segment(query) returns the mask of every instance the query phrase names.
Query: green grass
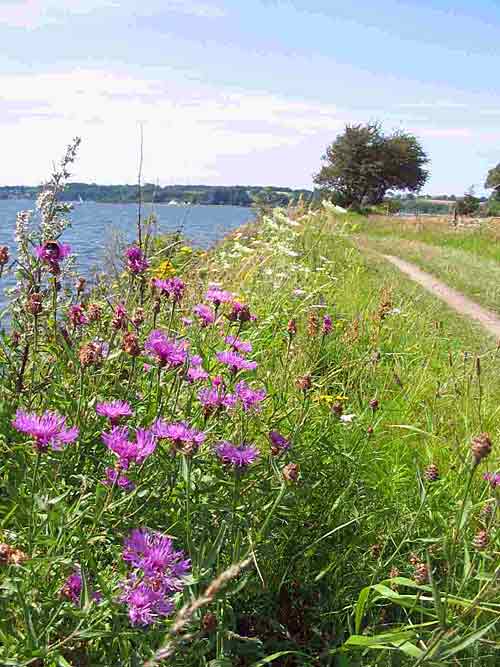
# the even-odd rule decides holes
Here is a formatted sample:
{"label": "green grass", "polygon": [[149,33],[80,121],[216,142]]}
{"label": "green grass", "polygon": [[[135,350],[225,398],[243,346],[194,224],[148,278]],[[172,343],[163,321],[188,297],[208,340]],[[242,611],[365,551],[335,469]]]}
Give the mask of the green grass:
{"label": "green grass", "polygon": [[[375,257],[360,253],[338,220],[322,214],[277,210],[258,224],[243,229],[206,254],[181,252],[174,242],[165,251],[188,287],[177,307],[163,296],[156,314],[155,298],[143,278],[124,275],[116,284],[83,296],[83,304],[98,300],[103,310],[100,321],[69,329],[69,337],[55,334],[51,302],[45,301],[43,317],[36,320],[25,308],[14,317],[20,339],[4,338],[0,392],[1,540],[28,555],[21,565],[3,563],[0,593],[0,663],[7,665],[142,665],[163,645],[174,654],[167,664],[204,667],[276,665],[286,666],[455,664],[456,656],[468,664],[495,665],[498,638],[495,569],[499,566],[496,509],[488,520],[480,511],[493,492],[480,474],[497,468],[500,419],[500,360],[492,340]],[[169,535],[192,560],[192,574],[174,600],[175,607],[194,600],[232,563],[250,558],[246,571],[229,580],[221,593],[198,602],[180,636],[168,636],[175,613],[144,628],[132,625],[120,597],[120,585],[130,568],[121,558],[123,538],[142,525]],[[200,387],[183,381],[183,368],[160,372],[146,352],[133,358],[122,349],[124,332],[113,327],[113,307],[121,301],[129,314],[142,305],[146,320],[135,330],[142,346],[154,327],[188,342],[211,376],[221,375],[229,391],[240,378],[268,393],[260,412],[224,411],[206,418],[197,397]],[[95,412],[96,401],[112,398],[128,400],[134,410],[128,425],[147,427],[159,416],[170,422],[185,421],[206,433],[205,443],[191,456],[161,442],[150,458],[126,471],[137,486],[131,493],[101,484],[105,468],[116,460],[100,439],[106,424]],[[9,425],[18,406],[34,412],[57,410],[80,428],[79,440],[62,451],[36,454],[30,441]],[[242,324],[228,320],[228,307],[220,306],[218,324],[204,328],[184,320],[215,280],[238,295],[257,319]],[[233,376],[214,356],[226,348],[219,328],[251,342],[258,369]],[[213,448],[219,440],[253,443],[261,456],[241,476],[219,462]],[[101,363],[82,368],[77,351],[98,336],[110,344],[109,355]],[[470,452],[471,437],[489,431],[494,452],[475,470]],[[60,595],[64,580],[79,565],[86,583],[76,604]],[[268,440],[269,430],[278,430],[291,440],[291,450],[273,457]],[[34,278],[41,274],[40,289],[50,289],[51,275],[33,258]],[[283,479],[283,468],[296,463],[301,473],[296,482]],[[473,540],[483,528],[490,538],[483,551],[472,546]],[[439,469],[439,481],[427,481],[424,471],[432,464]],[[324,313],[333,316],[333,332],[322,335]],[[207,610],[214,614],[215,626],[208,632],[202,621]],[[160,246],[145,246],[155,268]],[[60,299],[58,318],[66,320],[68,303]],[[99,589],[103,600],[93,603],[89,590]],[[311,383],[306,391],[296,385],[306,375]],[[430,564],[427,582],[414,580]],[[297,335],[288,334],[291,319],[296,321]],[[354,417],[345,423],[332,409],[337,411]]]}

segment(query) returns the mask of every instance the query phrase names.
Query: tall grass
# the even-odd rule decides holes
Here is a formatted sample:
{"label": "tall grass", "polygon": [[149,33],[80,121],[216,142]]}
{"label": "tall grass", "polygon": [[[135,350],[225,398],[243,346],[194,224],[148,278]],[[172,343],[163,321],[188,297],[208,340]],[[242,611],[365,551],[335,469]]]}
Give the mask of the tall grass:
{"label": "tall grass", "polygon": [[[67,261],[46,253],[48,239],[36,225],[22,232],[27,240],[13,306],[11,331],[2,338],[0,401],[2,450],[0,663],[7,665],[155,665],[165,659],[178,666],[455,664],[455,658],[495,665],[498,555],[496,479],[482,480],[483,472],[496,472],[499,392],[497,350],[384,265],[365,262],[334,217],[300,208],[277,210],[204,254],[185,247],[177,239],[163,244],[147,234],[124,254],[122,273],[110,284],[64,291]],[[47,409],[65,417],[66,446],[57,449],[57,427],[45,443],[32,424]],[[127,402],[120,424],[130,430],[116,431],[97,405],[112,400]],[[244,341],[238,360],[220,354]],[[230,370],[245,359],[248,370]],[[211,405],[200,392],[212,389]],[[177,436],[167,429],[182,422]],[[220,447],[227,441],[246,449]]]}

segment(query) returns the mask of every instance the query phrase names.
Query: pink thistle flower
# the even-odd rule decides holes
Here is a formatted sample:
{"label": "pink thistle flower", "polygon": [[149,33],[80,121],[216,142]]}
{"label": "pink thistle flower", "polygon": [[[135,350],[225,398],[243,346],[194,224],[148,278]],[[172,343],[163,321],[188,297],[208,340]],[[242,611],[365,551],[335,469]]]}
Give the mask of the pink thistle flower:
{"label": "pink thistle flower", "polygon": [[153,279],[153,284],[162,294],[166,295],[176,303],[177,303],[182,299],[185,288],[185,283],[178,277],[175,276],[165,280],[159,279]]}
{"label": "pink thistle flower", "polygon": [[196,430],[184,422],[174,423],[168,423],[160,419],[153,425],[153,432],[157,438],[170,440],[174,451],[180,451],[185,454],[190,455],[196,452],[205,439],[205,433]]}
{"label": "pink thistle flower", "polygon": [[59,263],[71,254],[71,248],[69,245],[60,243],[57,241],[48,241],[43,244],[35,247],[35,254],[42,262],[48,266],[50,271],[56,275],[60,273],[60,268]]}
{"label": "pink thistle flower", "polygon": [[187,356],[186,349],[188,345],[187,341],[177,342],[168,338],[161,330],[153,330],[147,339],[144,347],[146,352],[155,357],[161,367],[167,366],[172,367],[177,367],[185,363]]}
{"label": "pink thistle flower", "polygon": [[[70,576],[68,576],[60,592],[61,596],[67,599],[77,606],[80,602],[81,594],[83,587],[83,579],[80,571],[77,567]],[[92,600],[99,602],[102,598],[101,592],[94,591],[91,596]]]}
{"label": "pink thistle flower", "polygon": [[327,335],[332,332],[333,324],[332,317],[327,314],[323,316],[323,327],[322,329],[323,335]]}
{"label": "pink thistle flower", "polygon": [[155,451],[157,445],[157,441],[153,431],[146,429],[137,429],[136,434],[135,441],[129,440],[129,433],[127,427],[120,427],[114,426],[109,433],[103,433],[101,437],[104,443],[118,458],[120,466],[125,470],[129,467],[130,463],[134,462],[140,465]]}
{"label": "pink thistle flower", "polygon": [[230,351],[226,351],[215,354],[219,362],[228,366],[233,374],[241,370],[255,370],[258,364],[254,361],[249,361],[234,352]]}
{"label": "pink thistle flower", "polygon": [[140,247],[136,245],[132,245],[126,249],[124,254],[126,259],[128,269],[131,273],[136,275],[144,273],[149,267],[149,263]]}
{"label": "pink thistle flower", "polygon": [[235,445],[227,441],[223,441],[218,444],[215,449],[217,455],[222,462],[236,469],[245,469],[259,457],[259,450],[255,447],[251,445]]}
{"label": "pink thistle flower", "polygon": [[241,340],[237,337],[232,335],[227,335],[224,340],[231,347],[233,351],[243,353],[248,353],[252,352],[252,344],[248,341]]}
{"label": "pink thistle flower", "polygon": [[274,430],[269,432],[269,439],[271,443],[271,450],[274,455],[276,455],[282,452],[289,450],[291,446],[290,441],[277,431]]}
{"label": "pink thistle flower", "polygon": [[102,482],[104,485],[112,487],[115,486],[127,492],[132,492],[135,488],[135,484],[129,478],[124,475],[120,474],[119,470],[108,466],[105,470],[106,478]]}
{"label": "pink thistle flower", "polygon": [[15,419],[12,422],[13,427],[20,432],[30,435],[34,439],[36,447],[38,451],[46,451],[49,446],[54,450],[58,451],[68,444],[74,441],[78,437],[79,431],[76,427],[66,428],[66,418],[54,412],[47,411],[41,416],[21,410],[17,410]]}
{"label": "pink thistle flower", "polygon": [[131,416],[133,413],[131,407],[127,402],[119,400],[113,400],[115,401],[98,403],[95,408],[97,413],[101,416],[108,418],[112,426],[116,426],[123,417]]}
{"label": "pink thistle flower", "polygon": [[247,412],[252,410],[256,412],[260,410],[260,404],[266,397],[266,392],[264,389],[260,390],[254,390],[244,381],[239,381],[235,387],[235,395],[237,399],[241,404],[244,411]]}
{"label": "pink thistle flower", "polygon": [[113,328],[117,330],[121,329],[125,329],[127,326],[127,321],[128,315],[125,307],[123,303],[120,303],[115,306],[112,322]]}
{"label": "pink thistle flower", "polygon": [[487,472],[483,474],[483,479],[488,482],[492,488],[496,488],[496,487],[500,486],[500,473],[495,473]]}
{"label": "pink thistle flower", "polygon": [[209,287],[205,295],[205,299],[213,303],[217,309],[222,303],[230,303],[234,300],[234,296],[231,292],[220,289],[217,285],[209,285]]}
{"label": "pink thistle flower", "polygon": [[240,303],[235,301],[232,305],[232,309],[228,316],[229,321],[242,323],[250,321],[254,321],[257,319],[256,316],[251,313],[248,305]]}
{"label": "pink thistle flower", "polygon": [[88,324],[89,320],[85,313],[82,305],[75,304],[69,307],[68,312],[68,317],[71,323],[75,326],[82,326]]}
{"label": "pink thistle flower", "polygon": [[201,327],[207,327],[215,322],[215,314],[212,308],[204,304],[199,304],[193,307],[193,313],[200,319]]}

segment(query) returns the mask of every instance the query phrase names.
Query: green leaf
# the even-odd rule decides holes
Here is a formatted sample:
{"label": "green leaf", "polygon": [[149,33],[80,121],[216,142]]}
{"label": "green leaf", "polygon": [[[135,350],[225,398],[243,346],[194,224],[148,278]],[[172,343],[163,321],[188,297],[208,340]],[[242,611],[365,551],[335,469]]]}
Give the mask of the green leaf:
{"label": "green leaf", "polygon": [[487,625],[472,633],[463,638],[449,644],[447,650],[440,654],[440,659],[447,659],[458,653],[477,641],[491,630],[497,623],[499,619],[495,619]]}
{"label": "green leaf", "polygon": [[355,608],[355,631],[358,635],[361,628],[361,624],[364,613],[365,607],[370,595],[371,587],[366,587],[360,592]]}
{"label": "green leaf", "polygon": [[310,657],[306,654],[301,652],[290,650],[285,651],[281,651],[265,657],[257,662],[252,664],[251,667],[261,667],[269,664],[275,660],[283,656],[288,655],[294,655],[301,656],[306,658]]}

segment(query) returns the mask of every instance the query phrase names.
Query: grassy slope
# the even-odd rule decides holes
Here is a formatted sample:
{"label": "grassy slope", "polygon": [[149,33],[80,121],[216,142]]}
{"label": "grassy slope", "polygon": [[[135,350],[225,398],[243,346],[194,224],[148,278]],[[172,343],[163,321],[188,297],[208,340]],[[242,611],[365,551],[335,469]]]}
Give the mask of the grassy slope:
{"label": "grassy slope", "polygon": [[359,228],[363,238],[374,248],[383,253],[394,254],[413,262],[481,304],[500,313],[500,255],[499,232],[495,224],[469,230],[461,228],[455,229],[445,224],[418,224],[378,220],[361,221]]}
{"label": "grassy slope", "polygon": [[[216,647],[210,638],[179,656],[177,665],[207,665],[210,658],[225,656],[244,666],[276,650],[302,651],[296,665],[332,664],[323,652],[336,649],[354,632],[353,608],[363,587],[386,578],[392,565],[411,578],[410,552],[425,560],[425,548],[433,543],[436,585],[471,600],[482,585],[476,575],[492,571],[495,545],[484,556],[467,548],[480,524],[479,511],[490,490],[476,478],[463,527],[453,532],[470,465],[470,437],[486,429],[496,438],[499,430],[500,362],[490,340],[472,324],[464,322],[385,263],[359,253],[334,219],[307,215],[292,221],[279,211],[261,226],[244,230],[189,267],[190,294],[182,307],[186,310],[201,299],[208,281],[218,280],[241,296],[259,317],[243,334],[253,342],[257,385],[266,388],[269,397],[260,416],[210,421],[207,443],[193,460],[190,520],[186,523],[186,472],[178,458],[157,455],[141,469],[137,491],[127,499],[106,500],[99,483],[106,454],[99,438],[102,425],[92,410],[96,398],[129,396],[143,422],[154,412],[155,394],[143,373],[120,382],[120,372],[131,363],[116,348],[104,370],[91,370],[85,375],[82,448],[69,448],[61,462],[42,459],[36,494],[58,500],[42,500],[33,559],[12,573],[2,596],[2,660],[26,660],[66,636],[65,660],[84,648],[92,664],[139,664],[160,641],[162,632],[132,629],[115,599],[122,537],[132,526],[145,525],[169,532],[183,548],[191,544],[196,595],[217,571],[245,550],[269,517],[267,538],[254,549],[260,573],[219,606],[213,606],[220,624]],[[5,455],[0,463],[6,490],[2,498],[5,533],[26,549],[31,486],[34,457],[8,425],[13,409],[8,369],[4,369],[2,426]],[[57,359],[46,358],[52,370],[50,387],[29,399],[33,410],[56,406],[73,424],[80,394],[72,366],[61,349]],[[263,457],[244,479],[236,505],[232,483],[210,451],[217,439],[242,437],[259,445]],[[104,603],[79,610],[61,602],[57,592],[68,566],[76,561],[90,568],[104,594]],[[364,615],[362,627],[366,633],[386,631],[399,624],[433,618],[432,604],[425,613],[412,613],[391,605],[383,621],[379,606]],[[212,354],[222,346],[217,331],[186,327],[176,318],[173,325],[202,355],[211,374],[221,371]],[[167,416],[204,426],[189,385],[180,389],[178,401],[165,403]],[[283,461],[269,458],[266,433],[273,427],[292,437],[293,450]],[[308,317],[327,312],[334,316],[335,331],[324,338],[307,332]],[[281,490],[280,469],[288,459],[300,465],[301,481]],[[207,567],[207,555],[222,525],[227,528],[216,562]],[[329,409],[338,396],[346,414],[355,414],[353,423],[341,423]],[[432,462],[439,466],[441,481],[431,484],[422,480],[423,469]],[[462,632],[472,625],[449,608],[447,621]],[[297,320],[298,332],[287,355],[287,321]],[[296,387],[296,378],[311,373],[312,388],[306,395]],[[246,642],[225,632],[247,633],[249,626],[262,642]],[[355,653],[352,664],[373,665],[373,656]],[[463,569],[470,559],[474,570],[462,579]],[[160,316],[159,326],[167,328],[169,312]],[[434,625],[419,638],[431,642]],[[381,654],[379,665],[390,664],[390,654]],[[82,330],[78,344],[95,333]],[[483,469],[494,467],[498,449]],[[50,654],[56,666],[59,651],[51,647]],[[132,310],[135,294],[130,291],[127,307]],[[368,403],[375,398],[380,402],[375,412]],[[152,323],[148,320],[142,332],[145,337]]]}

